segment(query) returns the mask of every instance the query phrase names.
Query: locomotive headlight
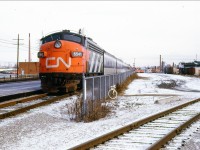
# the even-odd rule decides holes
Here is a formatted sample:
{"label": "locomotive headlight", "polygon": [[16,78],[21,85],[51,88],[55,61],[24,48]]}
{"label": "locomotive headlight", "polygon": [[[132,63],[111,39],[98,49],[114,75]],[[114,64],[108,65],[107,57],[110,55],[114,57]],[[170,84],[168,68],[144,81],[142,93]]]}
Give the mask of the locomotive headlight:
{"label": "locomotive headlight", "polygon": [[45,57],[44,52],[38,52],[38,55],[37,53],[38,58],[44,58]]}
{"label": "locomotive headlight", "polygon": [[83,52],[80,52],[74,51],[72,52],[71,53],[71,57],[82,57],[83,56]]}
{"label": "locomotive headlight", "polygon": [[61,41],[57,40],[56,41],[54,44],[55,49],[56,48],[60,48],[62,46]]}

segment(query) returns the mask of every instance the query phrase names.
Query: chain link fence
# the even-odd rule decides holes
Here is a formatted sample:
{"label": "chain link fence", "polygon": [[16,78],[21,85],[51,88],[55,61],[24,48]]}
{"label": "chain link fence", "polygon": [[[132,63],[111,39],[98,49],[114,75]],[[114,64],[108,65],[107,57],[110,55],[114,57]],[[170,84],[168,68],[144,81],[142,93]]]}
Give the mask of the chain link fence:
{"label": "chain link fence", "polygon": [[[88,101],[92,101],[93,102],[99,100],[104,100],[108,98],[108,93],[110,89],[110,87],[114,85],[121,84],[130,76],[135,72],[132,71],[128,71],[130,72],[120,73],[122,74],[106,75],[98,76],[88,77],[84,77],[83,75],[83,110],[85,113],[87,109],[87,105]],[[95,103],[94,104],[95,106]]]}

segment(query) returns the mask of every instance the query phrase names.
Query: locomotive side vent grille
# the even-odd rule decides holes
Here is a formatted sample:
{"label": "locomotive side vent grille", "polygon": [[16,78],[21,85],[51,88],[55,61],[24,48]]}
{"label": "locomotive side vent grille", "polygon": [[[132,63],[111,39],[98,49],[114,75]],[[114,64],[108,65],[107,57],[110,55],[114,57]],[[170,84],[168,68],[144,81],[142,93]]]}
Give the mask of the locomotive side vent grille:
{"label": "locomotive side vent grille", "polygon": [[90,50],[94,51],[103,55],[103,53],[104,51],[96,46],[88,42],[88,46],[89,50]]}

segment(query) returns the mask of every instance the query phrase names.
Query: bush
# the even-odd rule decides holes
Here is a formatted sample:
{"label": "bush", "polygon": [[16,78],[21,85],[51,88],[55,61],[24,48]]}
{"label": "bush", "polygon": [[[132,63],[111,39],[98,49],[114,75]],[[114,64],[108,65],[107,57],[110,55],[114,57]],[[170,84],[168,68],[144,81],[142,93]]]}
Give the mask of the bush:
{"label": "bush", "polygon": [[110,113],[110,107],[107,105],[106,105],[105,101],[99,100],[93,101],[91,100],[87,101],[85,105],[86,107],[84,108],[82,99],[80,98],[79,98],[72,104],[68,104],[67,106],[68,110],[68,114],[71,120],[78,122],[82,121],[87,122],[96,121],[94,120],[99,120],[100,118],[104,118],[106,115]]}

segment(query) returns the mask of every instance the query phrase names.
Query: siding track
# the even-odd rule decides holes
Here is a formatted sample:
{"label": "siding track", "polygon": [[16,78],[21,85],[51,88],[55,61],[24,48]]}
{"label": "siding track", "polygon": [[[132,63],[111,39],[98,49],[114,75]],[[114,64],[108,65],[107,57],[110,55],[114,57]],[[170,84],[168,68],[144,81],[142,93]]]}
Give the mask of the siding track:
{"label": "siding track", "polygon": [[69,149],[99,149],[103,150],[108,149],[148,149],[152,150],[161,148],[165,144],[178,134],[184,129],[194,122],[200,118],[200,99],[197,99],[186,103],[172,108],[168,110],[161,112],[136,122],[130,124],[117,130],[111,132],[96,138],[84,143],[71,148]]}
{"label": "siding track", "polygon": [[46,94],[35,95],[30,97],[27,97],[19,99],[12,100],[1,103],[0,104],[0,119],[4,119],[18,114],[23,113],[31,109],[46,105],[47,105],[54,102],[70,96],[72,93],[68,94],[67,94],[59,96],[49,96]]}

